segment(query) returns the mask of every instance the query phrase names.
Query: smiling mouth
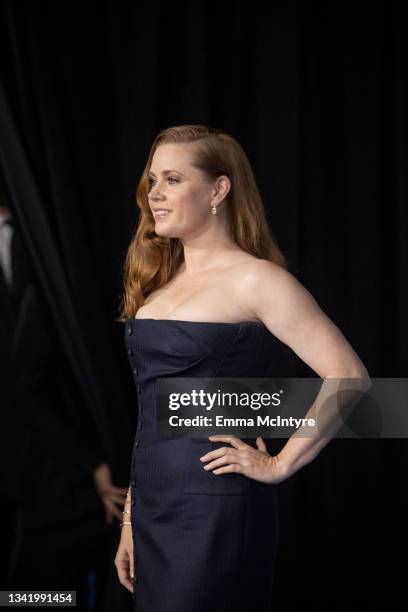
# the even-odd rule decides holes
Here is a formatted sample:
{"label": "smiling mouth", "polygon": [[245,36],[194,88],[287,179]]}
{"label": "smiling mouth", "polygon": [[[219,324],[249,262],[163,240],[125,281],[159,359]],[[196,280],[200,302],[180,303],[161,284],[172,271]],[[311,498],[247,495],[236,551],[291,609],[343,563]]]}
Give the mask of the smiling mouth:
{"label": "smiling mouth", "polygon": [[164,209],[159,209],[155,211],[153,211],[153,214],[154,218],[159,218],[164,217],[170,214],[172,211]]}

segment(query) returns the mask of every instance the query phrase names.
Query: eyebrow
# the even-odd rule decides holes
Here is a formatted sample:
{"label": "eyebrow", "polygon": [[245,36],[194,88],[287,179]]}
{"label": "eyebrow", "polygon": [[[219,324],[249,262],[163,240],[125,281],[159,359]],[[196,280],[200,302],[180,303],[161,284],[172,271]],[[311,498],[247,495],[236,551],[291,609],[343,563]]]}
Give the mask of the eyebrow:
{"label": "eyebrow", "polygon": [[[162,175],[166,175],[171,173],[174,172],[175,172],[182,175],[182,176],[186,176],[180,172],[176,170],[172,170],[171,169],[167,170],[164,170],[162,173]],[[155,176],[155,174],[153,172],[149,171],[149,176]]]}

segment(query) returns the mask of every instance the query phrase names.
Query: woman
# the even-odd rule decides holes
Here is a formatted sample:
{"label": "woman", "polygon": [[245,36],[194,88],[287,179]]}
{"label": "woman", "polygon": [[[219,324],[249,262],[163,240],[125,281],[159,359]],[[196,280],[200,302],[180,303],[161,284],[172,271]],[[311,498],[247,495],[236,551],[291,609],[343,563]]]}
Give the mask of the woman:
{"label": "woman", "polygon": [[262,438],[246,442],[234,436],[216,436],[208,438],[160,438],[156,432],[155,386],[157,377],[270,377],[282,344],[286,344],[322,378],[369,378],[366,369],[346,339],[320,308],[308,291],[287,271],[285,259],[269,232],[258,189],[248,159],[237,141],[224,132],[195,124],[165,129],[155,138],[135,196],[141,211],[140,221],[128,251],[125,265],[123,306],[119,320],[125,322],[125,338],[138,392],[139,418],[132,458],[131,481],[125,506],[121,538],[115,561],[120,582],[132,593],[137,612],[235,612],[252,609],[262,612],[271,609],[273,572],[278,540],[277,485],[312,460],[329,440],[291,437],[276,457],[270,454]]}

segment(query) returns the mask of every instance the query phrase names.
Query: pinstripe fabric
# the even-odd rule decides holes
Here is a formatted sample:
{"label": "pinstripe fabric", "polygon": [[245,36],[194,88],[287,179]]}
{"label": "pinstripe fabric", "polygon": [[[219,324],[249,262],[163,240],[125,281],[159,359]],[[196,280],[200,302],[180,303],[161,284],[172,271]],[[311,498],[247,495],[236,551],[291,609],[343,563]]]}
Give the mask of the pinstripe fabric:
{"label": "pinstripe fabric", "polygon": [[[276,487],[257,482],[241,474],[216,474],[204,471],[199,456],[225,444],[202,438],[160,438],[156,432],[156,379],[160,377],[252,377],[259,378],[271,376],[282,345],[261,322],[219,323],[145,319],[130,319],[125,324],[125,340],[138,394],[138,422],[131,460],[132,522],[135,561],[134,608],[136,612],[243,612],[252,609],[262,612],[272,611],[272,583],[278,537],[278,508]],[[245,438],[246,442],[256,448],[255,439]]]}

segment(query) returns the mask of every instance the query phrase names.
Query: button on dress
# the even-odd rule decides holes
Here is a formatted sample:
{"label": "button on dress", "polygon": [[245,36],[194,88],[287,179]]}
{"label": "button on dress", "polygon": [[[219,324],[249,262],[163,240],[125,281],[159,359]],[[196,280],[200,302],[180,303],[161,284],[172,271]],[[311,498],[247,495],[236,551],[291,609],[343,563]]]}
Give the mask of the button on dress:
{"label": "button on dress", "polygon": [[[125,344],[137,391],[138,407],[138,421],[131,459],[130,479],[132,500],[131,517],[136,577],[133,589],[134,611],[142,612],[271,612],[273,603],[272,590],[279,529],[277,487],[256,481],[240,473],[215,474],[204,469],[200,457],[210,451],[230,444],[222,442],[212,442],[207,438],[164,438],[157,435],[156,402],[156,380],[161,377],[216,378],[267,378],[272,376],[283,345],[262,322],[246,321],[234,323],[201,322],[161,319],[128,319],[125,325]],[[256,448],[256,438],[244,438],[245,442]]]}

